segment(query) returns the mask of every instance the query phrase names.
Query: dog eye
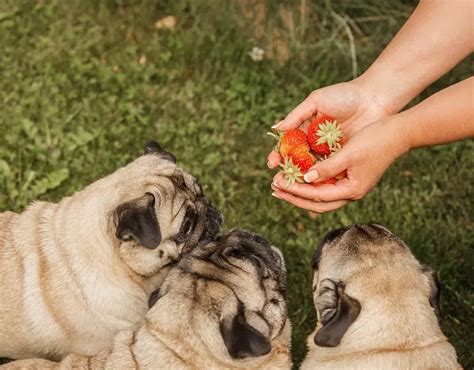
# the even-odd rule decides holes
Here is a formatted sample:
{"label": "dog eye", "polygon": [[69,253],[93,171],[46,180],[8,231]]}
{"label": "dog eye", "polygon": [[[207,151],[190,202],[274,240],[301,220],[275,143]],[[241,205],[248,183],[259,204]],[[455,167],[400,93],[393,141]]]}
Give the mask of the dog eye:
{"label": "dog eye", "polygon": [[182,227],[181,232],[182,234],[187,236],[192,232],[194,223],[193,222],[192,220],[187,220]]}
{"label": "dog eye", "polygon": [[243,251],[240,249],[236,249],[238,248],[234,249],[233,249],[226,253],[227,256],[232,258],[236,258],[239,259],[244,257]]}
{"label": "dog eye", "polygon": [[195,225],[195,214],[193,209],[187,211],[183,222],[179,232],[177,236],[175,237],[175,241],[181,243],[187,241],[190,237],[194,229]]}

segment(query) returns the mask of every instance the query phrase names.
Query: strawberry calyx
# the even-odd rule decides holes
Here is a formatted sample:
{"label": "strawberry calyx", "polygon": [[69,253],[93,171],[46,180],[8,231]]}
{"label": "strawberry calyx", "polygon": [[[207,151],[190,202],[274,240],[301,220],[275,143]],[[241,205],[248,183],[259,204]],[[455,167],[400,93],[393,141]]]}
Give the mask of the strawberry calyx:
{"label": "strawberry calyx", "polygon": [[274,132],[267,132],[267,136],[268,135],[272,137],[277,140],[277,142],[274,148],[275,151],[279,153],[281,140],[283,136],[283,131],[276,131]]}
{"label": "strawberry calyx", "polygon": [[294,164],[292,159],[288,157],[284,157],[284,163],[280,163],[279,165],[282,169],[283,175],[286,180],[287,180],[286,187],[290,187],[292,185],[296,182],[302,183],[303,182],[303,174],[298,166]]}
{"label": "strawberry calyx", "polygon": [[336,121],[330,121],[326,120],[325,123],[319,124],[318,129],[316,133],[319,138],[316,143],[321,144],[327,143],[331,151],[338,150],[341,146],[339,142],[342,136],[342,132],[338,125]]}

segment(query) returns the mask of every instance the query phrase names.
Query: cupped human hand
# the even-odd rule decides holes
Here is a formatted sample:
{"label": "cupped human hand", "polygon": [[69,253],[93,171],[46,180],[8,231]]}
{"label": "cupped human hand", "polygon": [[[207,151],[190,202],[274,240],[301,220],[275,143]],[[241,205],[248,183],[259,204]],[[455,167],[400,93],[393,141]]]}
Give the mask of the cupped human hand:
{"label": "cupped human hand", "polygon": [[[314,115],[323,114],[336,120],[340,126],[346,139],[351,137],[356,132],[367,125],[387,115],[384,108],[378,101],[376,96],[372,96],[368,88],[357,79],[352,81],[341,83],[321,88],[314,91],[301,103],[289,113],[285,119],[276,124],[273,128],[277,130],[285,131],[297,128],[301,128],[304,132],[309,121]],[[268,156],[267,163],[268,167],[273,168],[277,167],[281,160],[280,154],[273,150]]]}
{"label": "cupped human hand", "polygon": [[[298,207],[315,212],[321,213],[337,209],[351,201],[361,199],[375,186],[394,160],[409,150],[408,141],[405,137],[405,131],[400,129],[397,116],[393,116],[368,125],[353,134],[342,149],[326,160],[316,163],[305,175],[305,183],[294,183],[289,187],[281,172],[274,176],[272,187],[274,196]],[[334,184],[316,184],[337,175],[346,169],[347,177],[338,181]]]}

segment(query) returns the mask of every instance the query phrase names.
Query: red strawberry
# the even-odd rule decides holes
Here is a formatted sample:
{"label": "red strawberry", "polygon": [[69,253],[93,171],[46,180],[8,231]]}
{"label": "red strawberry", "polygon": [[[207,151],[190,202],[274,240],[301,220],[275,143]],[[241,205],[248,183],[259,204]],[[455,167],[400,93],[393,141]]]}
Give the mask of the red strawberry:
{"label": "red strawberry", "polygon": [[342,137],[342,133],[336,121],[329,117],[324,115],[313,120],[308,127],[307,138],[309,144],[311,148],[317,155],[324,156],[329,156],[334,151],[340,148],[340,141]]}
{"label": "red strawberry", "polygon": [[298,147],[305,148],[306,151],[309,151],[309,147],[306,135],[302,130],[299,129],[289,130],[290,131],[281,132],[281,131],[276,134],[270,132],[269,134],[274,137],[278,140],[277,146],[276,146],[275,150],[279,152],[282,157],[286,157],[291,149]]}
{"label": "red strawberry", "polygon": [[301,146],[292,149],[288,153],[283,164],[280,164],[285,178],[287,179],[287,186],[291,185],[295,182],[303,182],[303,177],[306,172],[311,168],[315,161],[313,155],[309,152],[309,148],[305,150],[305,148]]}
{"label": "red strawberry", "polygon": [[312,183],[312,185],[317,186],[325,184],[334,184],[339,180],[344,179],[347,175],[347,171],[345,170],[335,176],[325,180],[321,181],[317,181]]}
{"label": "red strawberry", "polygon": [[331,177],[331,178],[321,181],[317,181],[312,183],[312,185],[317,186],[325,184],[334,184],[338,181],[337,180],[335,177]]}
{"label": "red strawberry", "polygon": [[346,178],[347,176],[347,170],[345,170],[341,172],[335,176],[336,181],[337,180],[340,180]]}
{"label": "red strawberry", "polygon": [[328,143],[319,144],[313,143],[315,144],[311,145],[311,149],[318,155],[323,156],[328,156],[331,154],[331,150],[328,144]]}
{"label": "red strawberry", "polygon": [[297,147],[292,149],[288,152],[287,157],[291,159],[293,163],[298,166],[302,174],[305,174],[314,163],[315,161],[314,157],[310,154],[309,150],[302,147]]}

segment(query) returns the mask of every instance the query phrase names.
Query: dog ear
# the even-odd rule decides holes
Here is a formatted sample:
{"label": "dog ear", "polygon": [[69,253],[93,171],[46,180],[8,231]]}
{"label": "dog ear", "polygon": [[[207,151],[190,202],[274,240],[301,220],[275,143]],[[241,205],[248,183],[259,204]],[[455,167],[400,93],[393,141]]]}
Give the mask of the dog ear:
{"label": "dog ear", "polygon": [[209,241],[214,239],[217,235],[223,222],[223,217],[221,213],[213,204],[209,203],[207,207],[206,212],[203,232],[202,233],[198,241]]}
{"label": "dog ear", "polygon": [[270,352],[271,348],[271,344],[268,338],[247,323],[242,306],[240,306],[236,315],[234,316],[231,315],[223,318],[220,323],[220,331],[230,356],[235,359],[241,359],[249,357],[256,357],[264,355]]}
{"label": "dog ear", "polygon": [[321,283],[320,291],[315,303],[317,307],[322,326],[315,335],[314,340],[315,344],[322,347],[335,347],[339,345],[344,335],[350,326],[357,318],[361,310],[361,306],[359,302],[345,294],[344,287],[341,283],[337,283],[329,279],[325,279]]}
{"label": "dog ear", "polygon": [[176,157],[172,154],[165,150],[155,141],[149,141],[145,143],[144,149],[144,153],[145,155],[150,154],[157,154],[164,158],[165,159],[170,161],[174,163],[176,163]]}
{"label": "dog ear", "polygon": [[116,236],[119,240],[128,241],[133,239],[138,243],[144,247],[151,249],[157,248],[161,241],[161,230],[156,216],[154,207],[155,201],[153,195],[147,193],[142,197],[123,204],[117,208],[116,213],[117,221]]}
{"label": "dog ear", "polygon": [[437,274],[433,271],[431,267],[427,265],[422,265],[422,270],[423,274],[427,277],[430,287],[429,302],[435,313],[439,322],[441,322],[440,302],[441,288]]}

